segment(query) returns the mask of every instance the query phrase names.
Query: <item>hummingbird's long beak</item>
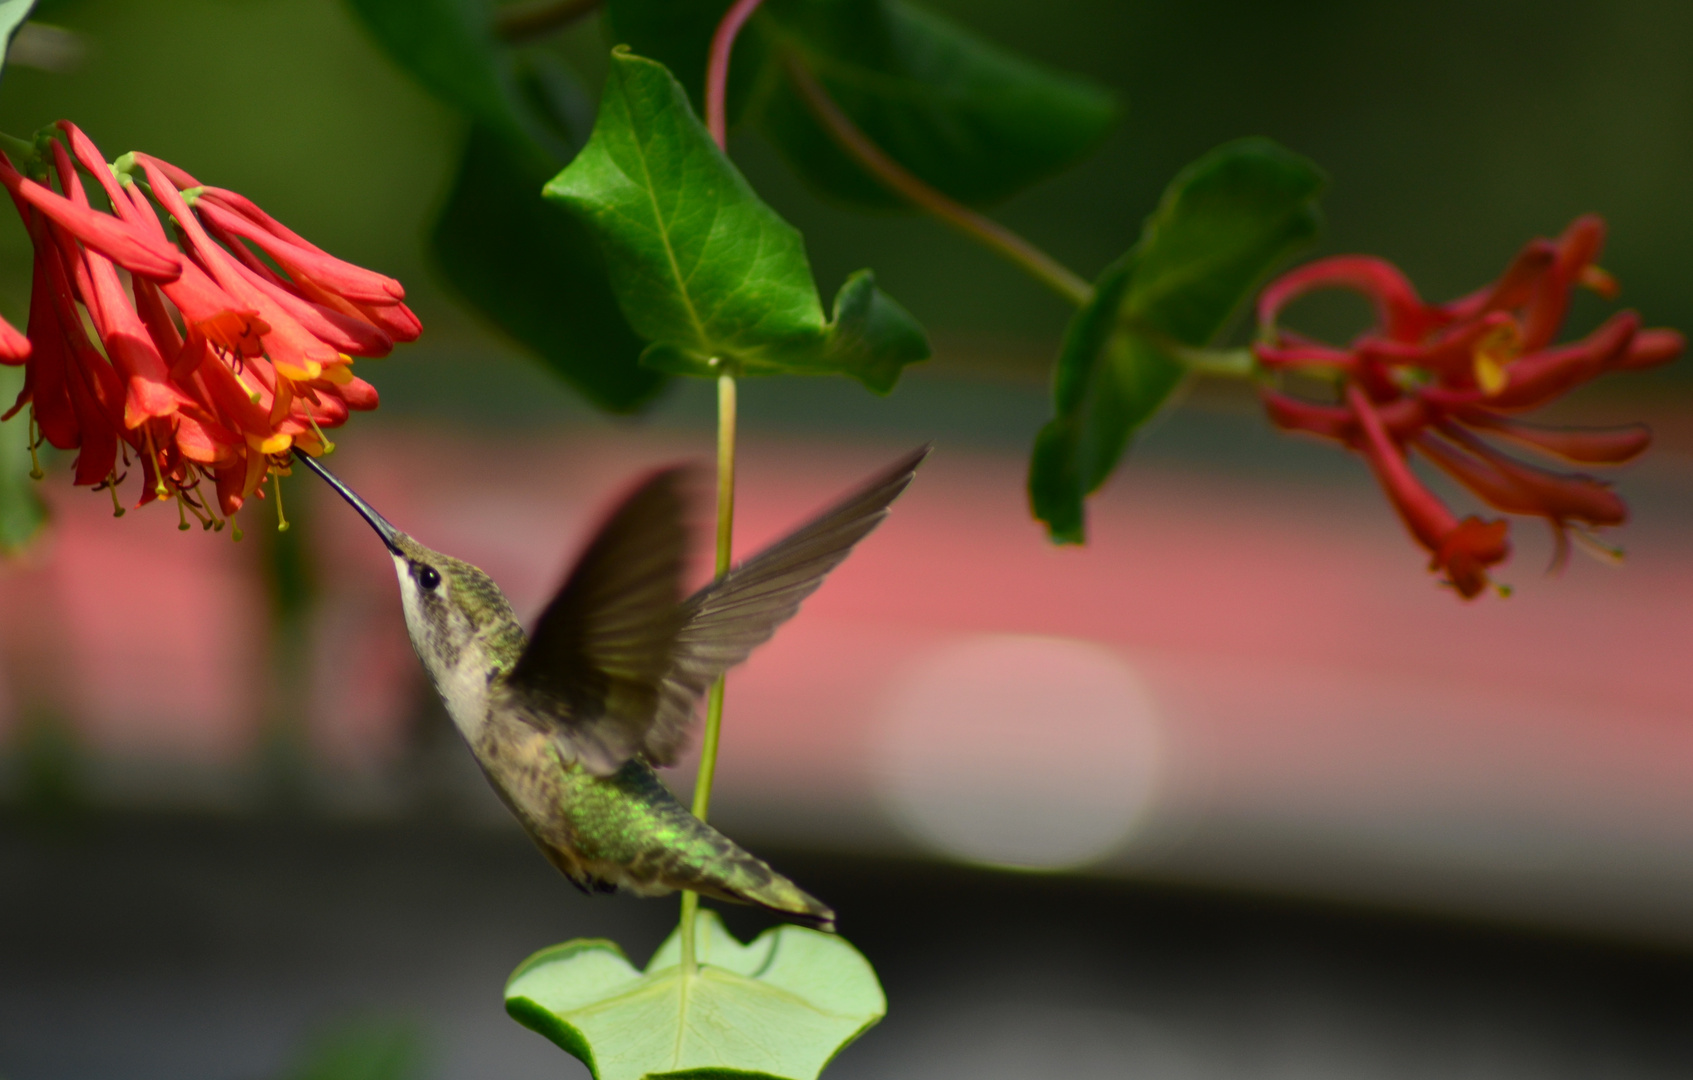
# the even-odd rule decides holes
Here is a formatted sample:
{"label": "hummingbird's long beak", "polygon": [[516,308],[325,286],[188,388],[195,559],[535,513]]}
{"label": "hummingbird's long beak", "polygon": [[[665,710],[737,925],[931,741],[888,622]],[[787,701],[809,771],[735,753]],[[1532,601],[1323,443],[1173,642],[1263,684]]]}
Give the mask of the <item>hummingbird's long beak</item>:
{"label": "hummingbird's long beak", "polygon": [[390,552],[397,556],[404,554],[398,544],[399,531],[345,484],[314,459],[303,453],[295,453],[295,459],[301,461],[322,478],[356,510],[374,529]]}

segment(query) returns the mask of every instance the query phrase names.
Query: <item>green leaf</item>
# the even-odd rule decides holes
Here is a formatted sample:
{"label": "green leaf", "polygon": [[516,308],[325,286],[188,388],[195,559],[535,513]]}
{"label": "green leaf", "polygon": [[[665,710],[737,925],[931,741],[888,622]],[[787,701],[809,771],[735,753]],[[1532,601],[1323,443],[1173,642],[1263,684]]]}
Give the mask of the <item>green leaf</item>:
{"label": "green leaf", "polygon": [[[904,207],[904,203],[848,158],[818,125],[775,61],[795,56],[812,71],[839,106],[872,141],[927,183],[968,204],[996,202],[1074,163],[1095,148],[1115,122],[1119,110],[1111,94],[1094,83],[1047,68],[994,46],[952,23],[900,0],[769,0],[742,33],[731,65],[730,118],[746,103],[758,125],[806,181],[828,195],[867,207]],[[610,0],[607,14],[616,39],[667,63],[699,101],[710,38],[726,5],[718,0]]]}
{"label": "green leaf", "polygon": [[0,70],[3,68],[11,43],[30,16],[36,5],[36,0],[0,0]]}
{"label": "green leaf", "polygon": [[800,234],[760,200],[696,118],[680,85],[660,63],[615,49],[594,132],[578,157],[546,186],[546,194],[574,211],[598,240],[622,311],[637,333],[651,342],[642,362],[663,371],[710,376],[725,370],[747,374],[849,374],[880,393],[891,389],[903,365],[928,356],[922,331],[902,308],[878,292],[869,274],[854,275],[837,296],[835,319],[826,322]]}
{"label": "green leaf", "polygon": [[[0,425],[0,555],[14,555],[26,548],[45,524],[47,514],[30,474],[32,463],[29,451],[29,415],[26,408],[11,420]],[[24,367],[0,366],[0,411],[9,407],[22,387],[24,380]]]}
{"label": "green leaf", "polygon": [[525,68],[519,54],[501,41],[494,32],[491,6],[484,0],[347,0],[383,49],[432,94],[453,105],[518,146],[552,158],[554,164],[568,158],[570,149],[525,92]]}
{"label": "green leaf", "polygon": [[437,266],[462,300],[530,351],[593,403],[612,412],[631,412],[651,400],[666,380],[638,364],[643,344],[619,313],[596,246],[577,221],[541,198],[541,186],[571,157],[586,130],[587,101],[568,72],[546,53],[510,48],[493,31],[492,10],[484,0],[348,0],[386,51],[430,92],[471,116],[472,124],[449,198],[429,238]]}
{"label": "green leaf", "polygon": [[506,985],[506,1009],[517,1021],[547,1037],[587,1065],[596,1080],[636,1080],[648,1076],[752,1076],[813,1080],[837,1053],[885,1015],[886,1000],[871,965],[856,949],[835,935],[791,925],[772,928],[745,946],[730,935],[715,912],[700,910],[696,923],[698,970],[691,977],[681,970],[679,933],[673,933],[653,956],[644,973],[635,969],[613,942],[578,939],[537,953],[518,967]]}
{"label": "green leaf", "polygon": [[1320,223],[1316,200],[1326,180],[1314,164],[1266,139],[1252,138],[1223,145],[1186,168],[1173,180],[1135,247],[1100,275],[1093,299],[1072,320],[1061,348],[1054,384],[1055,416],[1038,435],[1032,456],[1029,483],[1032,512],[1047,525],[1055,543],[1081,543],[1085,538],[1084,498],[1104,484],[1135,431],[1155,414],[1186,374],[1180,350],[1205,346],[1221,330],[1231,314],[1275,264],[1314,236]]}
{"label": "green leaf", "polygon": [[[697,112],[703,113],[704,84],[710,44],[718,24],[734,0],[606,0],[604,11],[607,41],[628,45],[632,52],[664,63],[688,93]],[[752,91],[766,73],[764,42],[757,31],[744,29],[735,43],[726,95],[726,110],[731,124],[741,116]]]}
{"label": "green leaf", "polygon": [[431,250],[442,273],[463,299],[540,357],[554,371],[600,408],[627,413],[648,402],[665,383],[663,376],[638,364],[643,344],[620,313],[593,239],[572,215],[538,195],[551,170],[537,168],[485,126],[472,128],[450,196],[431,233]]}
{"label": "green leaf", "polygon": [[[774,0],[767,8],[771,52],[793,54],[812,71],[834,101],[873,142],[926,183],[965,203],[979,205],[997,202],[1069,166],[1093,151],[1118,119],[1114,97],[1098,85],[1045,67],[1003,50],[922,9],[893,0]],[[770,92],[761,102],[758,124],[798,173],[823,193],[872,208],[906,205],[835,146],[786,78],[770,80]]]}

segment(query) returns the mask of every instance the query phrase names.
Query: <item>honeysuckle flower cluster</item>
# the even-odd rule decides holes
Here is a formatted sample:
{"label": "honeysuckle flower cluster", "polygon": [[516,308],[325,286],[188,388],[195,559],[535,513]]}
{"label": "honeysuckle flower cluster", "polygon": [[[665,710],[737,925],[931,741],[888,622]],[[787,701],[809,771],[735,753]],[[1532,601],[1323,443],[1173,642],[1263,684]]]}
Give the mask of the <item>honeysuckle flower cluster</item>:
{"label": "honeysuckle flower cluster", "polygon": [[[1595,264],[1605,237],[1601,218],[1580,217],[1556,240],[1536,239],[1523,248],[1496,283],[1447,304],[1427,305],[1397,267],[1368,255],[1334,257],[1300,267],[1274,281],[1259,297],[1257,360],[1272,373],[1301,372],[1327,380],[1337,389],[1332,400],[1316,402],[1275,387],[1261,393],[1270,418],[1280,427],[1334,439],[1363,456],[1411,534],[1430,553],[1430,568],[1467,599],[1490,586],[1489,570],[1510,555],[1507,521],[1458,516],[1418,479],[1408,461],[1418,453],[1499,512],[1545,518],[1557,541],[1553,565],[1562,565],[1571,539],[1614,555],[1592,537],[1592,530],[1624,523],[1628,509],[1605,481],[1582,473],[1553,470],[1505,453],[1490,438],[1509,442],[1554,459],[1585,465],[1617,465],[1643,452],[1651,438],[1644,425],[1604,428],[1557,428],[1524,423],[1515,415],[1542,406],[1605,373],[1645,369],[1672,360],[1684,350],[1684,336],[1670,329],[1643,329],[1635,311],[1620,311],[1578,342],[1554,345],[1574,288],[1583,285],[1610,300],[1617,292],[1615,279]],[[1294,298],[1324,288],[1360,292],[1374,304],[1375,324],[1344,348],[1316,341],[1277,326],[1277,315]]]}
{"label": "honeysuckle flower cluster", "polygon": [[[116,490],[133,467],[141,471],[140,505],[170,498],[208,528],[220,528],[273,472],[286,472],[292,450],[321,454],[332,447],[324,432],[345,423],[350,411],[376,408],[377,392],[351,371],[354,357],[381,357],[422,330],[396,280],[335,258],[288,229],[239,193],[202,184],[183,170],[148,154],[128,154],[110,165],[86,134],[62,120],[56,137],[42,136],[20,170],[0,154],[0,180],[21,215],[33,244],[34,264],[27,334],[0,322],[0,362],[26,365],[25,386],[5,418],[29,408],[32,452],[41,440],[61,449],[76,449],[74,484],[111,490],[116,514],[124,512]],[[94,181],[108,208],[95,207],[84,176]]]}

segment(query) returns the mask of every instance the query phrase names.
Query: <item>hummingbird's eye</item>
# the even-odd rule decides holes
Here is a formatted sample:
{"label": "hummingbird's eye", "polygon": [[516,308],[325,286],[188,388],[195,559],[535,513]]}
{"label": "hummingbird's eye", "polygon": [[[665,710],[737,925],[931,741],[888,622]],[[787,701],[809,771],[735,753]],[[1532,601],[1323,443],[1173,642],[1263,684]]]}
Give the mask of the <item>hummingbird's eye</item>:
{"label": "hummingbird's eye", "polygon": [[418,568],[415,576],[421,587],[426,590],[433,590],[441,583],[441,576],[437,570],[424,564]]}

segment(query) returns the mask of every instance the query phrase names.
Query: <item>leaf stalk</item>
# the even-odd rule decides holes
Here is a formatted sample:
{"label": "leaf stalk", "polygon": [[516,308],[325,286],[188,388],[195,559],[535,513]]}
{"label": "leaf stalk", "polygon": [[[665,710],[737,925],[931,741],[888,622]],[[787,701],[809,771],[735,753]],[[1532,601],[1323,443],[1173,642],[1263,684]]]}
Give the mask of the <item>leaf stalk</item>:
{"label": "leaf stalk", "polygon": [[1079,308],[1091,301],[1094,289],[1087,281],[1024,238],[995,221],[959,203],[917,177],[875,144],[843,111],[801,59],[790,51],[781,57],[787,75],[811,113],[838,147],[892,192],[1006,258]]}

